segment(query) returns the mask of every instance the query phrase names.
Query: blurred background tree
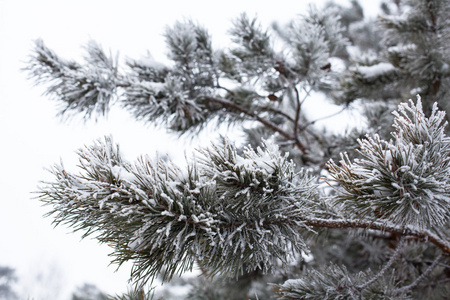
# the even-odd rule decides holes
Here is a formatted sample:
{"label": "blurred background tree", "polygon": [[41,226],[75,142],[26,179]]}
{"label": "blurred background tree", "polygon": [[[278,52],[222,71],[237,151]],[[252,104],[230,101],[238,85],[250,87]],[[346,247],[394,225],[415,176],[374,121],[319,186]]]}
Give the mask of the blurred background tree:
{"label": "blurred background tree", "polygon": [[14,282],[16,282],[17,278],[15,274],[15,270],[11,268],[4,266],[0,266],[0,299],[11,299],[9,300],[19,299],[19,298],[13,286]]}

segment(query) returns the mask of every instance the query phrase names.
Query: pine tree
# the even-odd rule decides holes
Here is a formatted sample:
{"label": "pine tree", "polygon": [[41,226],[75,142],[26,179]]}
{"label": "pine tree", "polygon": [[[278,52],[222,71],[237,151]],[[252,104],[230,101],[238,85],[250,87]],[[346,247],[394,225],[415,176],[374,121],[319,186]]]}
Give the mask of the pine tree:
{"label": "pine tree", "polygon": [[[311,6],[308,12],[285,25],[276,24],[267,29],[244,13],[235,20],[230,31],[232,45],[225,49],[213,49],[209,31],[192,21],[179,22],[167,29],[165,35],[172,65],[165,65],[150,58],[127,61],[124,68],[96,42],[88,42],[85,63],[63,59],[38,40],[27,68],[31,77],[39,84],[48,85],[47,93],[59,101],[62,115],[82,114],[85,118],[107,114],[111,104],[120,105],[140,120],[165,127],[179,134],[194,135],[210,124],[226,123],[243,129],[247,146],[242,147],[226,137],[188,158],[187,167],[181,168],[170,161],[142,157],[133,162],[126,161],[111,137],[105,137],[78,151],[80,166],[78,174],[57,164],[52,169],[54,181],[42,183],[38,198],[49,206],[55,224],[65,224],[112,247],[113,263],[134,262],[131,278],[138,288],[123,299],[145,296],[139,289],[157,277],[169,284],[180,275],[195,268],[201,271],[201,277],[182,281],[192,286],[186,299],[371,299],[444,298],[450,291],[448,257],[450,250],[450,139],[447,135],[448,77],[449,0],[410,0],[382,4],[384,14],[377,22],[364,19],[361,7],[355,0],[346,8],[331,2],[321,10]],[[366,132],[355,129],[346,135],[331,134],[315,126],[316,120],[308,118],[302,107],[320,93],[346,108],[358,102],[367,120]],[[404,101],[418,93],[417,101]]]}

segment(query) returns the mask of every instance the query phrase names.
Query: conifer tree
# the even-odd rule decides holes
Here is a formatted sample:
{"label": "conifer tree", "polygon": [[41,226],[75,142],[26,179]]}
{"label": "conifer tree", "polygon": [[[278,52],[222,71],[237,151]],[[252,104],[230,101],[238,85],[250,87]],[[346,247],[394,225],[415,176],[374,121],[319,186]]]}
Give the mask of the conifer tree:
{"label": "conifer tree", "polygon": [[[110,105],[120,105],[142,122],[156,123],[179,134],[194,135],[210,124],[225,123],[242,126],[247,146],[236,145],[229,137],[215,142],[190,157],[184,169],[167,160],[155,160],[148,156],[126,162],[112,137],[105,137],[78,151],[81,169],[77,172],[56,164],[52,170],[55,180],[41,184],[39,199],[52,208],[49,213],[56,224],[65,224],[111,246],[115,264],[133,261],[132,279],[138,288],[123,299],[145,295],[138,289],[157,277],[169,284],[180,275],[195,268],[201,270],[201,277],[182,281],[192,287],[186,299],[370,299],[444,298],[450,291],[449,269],[450,239],[450,139],[447,135],[448,77],[449,0],[409,0],[383,4],[383,14],[379,21],[365,20],[361,6],[354,0],[348,8],[331,2],[321,9],[313,7],[287,24],[263,28],[258,21],[243,14],[232,23],[230,48],[214,50],[208,31],[193,21],[178,22],[166,30],[165,37],[172,65],[165,65],[150,58],[130,60],[123,67],[96,42],[88,42],[86,60],[82,63],[61,58],[38,39],[27,69],[37,84],[47,85],[47,94],[58,99],[63,115],[81,114],[86,118],[107,114]],[[317,120],[309,118],[302,109],[305,101],[312,101],[318,92],[346,108],[357,102],[368,120],[365,132],[356,129],[343,136],[328,133],[314,126]]]}

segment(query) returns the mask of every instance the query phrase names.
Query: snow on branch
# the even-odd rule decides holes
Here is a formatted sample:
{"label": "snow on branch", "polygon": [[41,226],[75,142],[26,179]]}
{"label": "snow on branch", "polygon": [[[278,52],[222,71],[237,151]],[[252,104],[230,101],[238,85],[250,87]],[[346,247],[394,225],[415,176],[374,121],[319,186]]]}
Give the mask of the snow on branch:
{"label": "snow on branch", "polygon": [[117,61],[110,56],[106,55],[100,45],[92,41],[87,44],[86,49],[87,55],[85,56],[86,64],[82,65],[72,61],[65,60],[56,55],[52,50],[45,46],[42,40],[35,40],[35,53],[30,60],[29,65],[26,69],[37,84],[50,84],[46,91],[46,95],[53,95],[64,104],[60,112],[61,115],[75,112],[78,113],[84,113],[86,117],[90,117],[94,111],[105,115],[109,109],[109,105],[115,95],[116,87],[118,79],[117,70]]}
{"label": "snow on branch", "polygon": [[114,262],[120,264],[129,260],[134,261],[133,280],[144,282],[162,272],[165,279],[170,279],[173,275],[193,268],[195,261],[210,274],[222,273],[231,276],[258,269],[266,272],[281,261],[285,266],[307,248],[300,232],[308,228],[303,221],[304,216],[311,213],[317,199],[316,187],[306,172],[294,172],[294,166],[273,144],[266,143],[264,149],[247,149],[243,156],[238,155],[235,148],[228,141],[224,145],[201,150],[203,157],[190,164],[186,172],[168,162],[162,161],[154,162],[146,158],[141,158],[133,165],[123,160],[118,149],[109,137],[79,151],[81,172],[77,174],[70,173],[61,166],[55,166],[52,171],[56,178],[54,182],[43,183],[39,198],[54,209],[49,214],[55,218],[55,224],[65,224],[85,232],[84,236],[95,234],[99,241],[110,245],[114,250]]}
{"label": "snow on branch", "polygon": [[[53,167],[54,181],[42,184],[39,199],[53,208],[48,214],[53,216],[55,224],[65,224],[84,233],[83,237],[94,234],[98,240],[111,246],[115,263],[133,262],[132,279],[142,284],[160,274],[165,281],[198,265],[208,275],[236,276],[257,270],[268,272],[274,267],[286,266],[309,250],[304,235],[316,228],[358,228],[378,230],[431,243],[447,254],[450,250],[449,242],[433,232],[436,226],[442,226],[448,219],[448,202],[445,196],[448,192],[448,139],[442,131],[444,114],[435,109],[429,119],[424,116],[419,98],[417,103],[402,104],[396,114],[394,140],[384,141],[376,136],[360,142],[363,159],[350,162],[347,158],[340,167],[330,161],[331,176],[341,185],[342,192],[334,200],[335,208],[342,208],[341,217],[324,204],[312,177],[304,171],[297,172],[293,163],[273,143],[263,142],[261,149],[246,148],[241,156],[228,140],[199,151],[201,157],[194,157],[185,171],[164,160],[156,161],[143,157],[133,164],[124,160],[110,137],[78,151],[80,159],[80,174],[68,172],[61,164]],[[351,275],[344,268],[331,266],[325,272],[313,270],[305,275],[309,282],[326,280],[319,285],[304,284],[303,279],[286,283],[279,288],[283,296],[321,294],[328,287],[338,294],[353,296],[380,288],[384,271],[375,280],[370,272]],[[340,291],[341,283],[348,287]]]}
{"label": "snow on branch", "polygon": [[333,179],[339,183],[342,187],[340,195],[336,198],[336,202],[342,205],[343,210],[358,218],[367,218],[375,220],[385,220],[401,226],[411,225],[426,229],[430,226],[444,226],[449,219],[450,211],[450,200],[449,196],[450,188],[449,174],[450,170],[450,139],[445,134],[444,112],[438,111],[437,104],[428,118],[423,113],[420,97],[418,97],[417,104],[411,102],[401,104],[395,114],[393,140],[387,141],[383,140],[377,135],[359,141],[360,147],[358,151],[363,157],[352,162],[344,155],[340,167],[331,160],[328,165]]}
{"label": "snow on branch", "polygon": [[372,78],[379,77],[383,75],[388,74],[391,72],[395,71],[395,67],[390,63],[382,62],[377,64],[369,66],[359,66],[356,68],[356,72],[358,72],[363,77],[368,80]]}
{"label": "snow on branch", "polygon": [[289,61],[293,62],[290,68],[293,71],[301,78],[311,81],[320,80],[327,76],[327,72],[330,71],[329,58],[333,56],[349,42],[343,35],[344,29],[334,8],[319,9],[312,4],[307,13],[298,17],[294,20],[284,29],[276,25],[275,30],[279,34],[281,39],[284,40],[286,49],[289,49],[290,55]]}
{"label": "snow on branch", "polygon": [[208,109],[191,99],[182,84],[181,78],[172,76],[167,76],[163,82],[151,82],[149,81],[135,82],[125,89],[125,99],[123,102],[123,106],[132,112],[136,118],[150,123],[163,124],[173,130],[182,132],[187,130],[196,126],[202,126],[211,113]]}
{"label": "snow on branch", "polygon": [[[381,298],[376,299],[387,299],[392,295],[393,283],[389,280],[385,278],[381,279],[373,284],[369,288],[362,290],[358,289],[358,286],[367,281],[374,276],[370,270],[365,272],[360,272],[356,274],[349,274],[348,270],[344,267],[332,264],[319,270],[313,269],[306,269],[301,279],[292,279],[288,280],[281,285],[277,285],[277,290],[280,300],[297,299],[369,299],[374,295]],[[405,295],[403,290],[402,293],[395,294],[400,298]],[[382,297],[383,294],[387,298]]]}

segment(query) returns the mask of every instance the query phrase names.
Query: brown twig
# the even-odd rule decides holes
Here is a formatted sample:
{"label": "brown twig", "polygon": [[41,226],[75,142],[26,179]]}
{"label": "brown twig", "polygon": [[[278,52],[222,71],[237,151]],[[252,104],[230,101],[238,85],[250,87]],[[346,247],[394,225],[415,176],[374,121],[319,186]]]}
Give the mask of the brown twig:
{"label": "brown twig", "polygon": [[287,139],[295,141],[295,145],[303,152],[301,153],[306,153],[307,151],[306,147],[297,139],[297,137],[290,134],[273,123],[246,109],[228,100],[219,98],[210,97],[206,97],[204,100],[215,103],[220,104],[222,107],[231,109],[242,113],[261,123],[270,129],[278,133]]}

